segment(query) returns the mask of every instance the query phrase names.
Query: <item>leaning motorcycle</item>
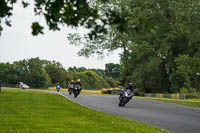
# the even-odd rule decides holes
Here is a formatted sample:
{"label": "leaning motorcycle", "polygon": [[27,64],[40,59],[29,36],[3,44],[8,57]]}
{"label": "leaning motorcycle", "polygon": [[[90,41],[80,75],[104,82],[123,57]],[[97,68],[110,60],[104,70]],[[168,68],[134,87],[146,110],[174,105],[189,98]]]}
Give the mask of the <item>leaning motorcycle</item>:
{"label": "leaning motorcycle", "polygon": [[123,94],[121,95],[119,99],[120,99],[119,104],[120,107],[124,107],[125,105],[126,104],[127,104],[132,97],[133,95],[133,93],[131,93],[131,90],[124,90]]}
{"label": "leaning motorcycle", "polygon": [[74,89],[74,85],[72,84],[71,84],[68,89],[69,95],[71,95],[72,94]]}
{"label": "leaning motorcycle", "polygon": [[81,90],[81,86],[77,84],[77,85],[74,86],[74,88],[73,93],[75,98],[79,95]]}

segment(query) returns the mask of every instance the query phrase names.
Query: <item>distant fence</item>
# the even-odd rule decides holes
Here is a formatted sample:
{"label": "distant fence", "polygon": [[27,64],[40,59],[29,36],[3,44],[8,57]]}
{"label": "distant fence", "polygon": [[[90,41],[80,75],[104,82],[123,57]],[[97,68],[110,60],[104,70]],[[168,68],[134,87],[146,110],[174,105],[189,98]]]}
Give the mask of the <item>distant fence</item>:
{"label": "distant fence", "polygon": [[100,94],[107,94],[120,95],[122,91],[121,89],[101,89],[100,92]]}
{"label": "distant fence", "polygon": [[18,88],[18,84],[1,84],[1,87],[5,87],[14,88]]}
{"label": "distant fence", "polygon": [[147,97],[161,98],[167,98],[180,99],[185,99],[185,94],[167,94],[153,93],[145,93],[144,96]]}
{"label": "distant fence", "polygon": [[88,94],[86,93],[93,94],[100,94],[100,91],[98,90],[86,90],[82,89],[82,92]]}

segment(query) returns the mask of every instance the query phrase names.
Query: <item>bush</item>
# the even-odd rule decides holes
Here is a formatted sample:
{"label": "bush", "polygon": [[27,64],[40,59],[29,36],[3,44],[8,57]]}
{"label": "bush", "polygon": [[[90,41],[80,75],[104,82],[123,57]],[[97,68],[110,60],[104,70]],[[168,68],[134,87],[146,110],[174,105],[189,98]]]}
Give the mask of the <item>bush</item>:
{"label": "bush", "polygon": [[184,87],[182,89],[181,87],[180,93],[187,94],[197,94],[197,90],[194,88],[190,88],[188,89]]}
{"label": "bush", "polygon": [[200,98],[200,95],[194,94],[186,94],[185,98],[186,96],[186,99],[196,99]]}
{"label": "bush", "polygon": [[111,77],[106,77],[105,79],[108,84],[109,84],[111,88],[115,88],[117,85],[116,81]]}
{"label": "bush", "polygon": [[72,79],[76,81],[76,79],[80,79],[83,87],[85,89],[93,90],[94,89],[98,90],[97,89],[107,88],[111,87],[109,85],[103,78],[96,74],[96,72],[88,70],[89,71],[80,72],[72,73],[68,73],[68,77],[67,79],[68,81],[72,80]]}
{"label": "bush", "polygon": [[[181,73],[175,73],[177,72],[171,74],[169,79],[171,83],[172,93],[176,93],[180,91],[181,91],[180,88],[189,87],[185,85],[186,81],[186,76],[185,75]],[[185,92],[185,89],[184,90]]]}
{"label": "bush", "polygon": [[144,96],[144,91],[141,89],[135,89],[134,92],[135,96]]}
{"label": "bush", "polygon": [[196,94],[197,92],[198,91],[194,88],[189,88],[189,93]]}
{"label": "bush", "polygon": [[184,87],[180,89],[180,93],[184,94],[188,94],[189,92],[187,88]]}
{"label": "bush", "polygon": [[197,94],[197,90],[195,88],[191,88],[187,89],[188,88],[182,88],[180,91],[180,93],[186,94],[185,98],[186,96],[186,99],[193,99],[200,98],[200,95]]}

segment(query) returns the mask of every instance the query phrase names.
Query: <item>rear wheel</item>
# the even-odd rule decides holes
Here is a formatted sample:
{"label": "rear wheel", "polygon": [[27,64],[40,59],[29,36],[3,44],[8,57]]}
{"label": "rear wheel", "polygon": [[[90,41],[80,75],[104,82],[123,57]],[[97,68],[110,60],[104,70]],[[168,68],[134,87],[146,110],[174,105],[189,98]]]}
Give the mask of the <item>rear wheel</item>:
{"label": "rear wheel", "polygon": [[119,102],[119,107],[122,107],[123,103],[123,99],[125,99],[123,97],[119,99],[121,99]]}
{"label": "rear wheel", "polygon": [[79,95],[78,94],[76,91],[74,94],[74,98],[75,98]]}
{"label": "rear wheel", "polygon": [[121,102],[119,102],[118,106],[121,107]]}
{"label": "rear wheel", "polygon": [[129,99],[126,97],[123,98],[122,107],[126,106],[124,105],[129,102]]}
{"label": "rear wheel", "polygon": [[120,106],[124,107],[126,103],[124,103]]}

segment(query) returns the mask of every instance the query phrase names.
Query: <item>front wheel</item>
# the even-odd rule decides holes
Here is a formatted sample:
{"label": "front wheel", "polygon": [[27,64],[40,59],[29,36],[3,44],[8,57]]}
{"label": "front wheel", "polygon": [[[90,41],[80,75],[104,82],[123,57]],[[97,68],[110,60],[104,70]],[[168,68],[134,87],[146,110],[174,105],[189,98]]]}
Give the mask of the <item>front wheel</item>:
{"label": "front wheel", "polygon": [[121,98],[121,100],[119,102],[118,106],[121,107],[122,107],[123,103],[123,98]]}
{"label": "front wheel", "polygon": [[121,108],[122,107],[126,106],[124,105],[126,104],[130,101],[129,100],[127,97],[123,97],[120,101]]}
{"label": "front wheel", "polygon": [[74,93],[74,98],[76,98],[77,97],[79,93],[76,91]]}
{"label": "front wheel", "polygon": [[120,106],[123,107],[124,107],[126,103],[124,103]]}
{"label": "front wheel", "polygon": [[122,105],[120,101],[118,105],[120,108]]}
{"label": "front wheel", "polygon": [[74,98],[77,98],[78,94],[74,94]]}

